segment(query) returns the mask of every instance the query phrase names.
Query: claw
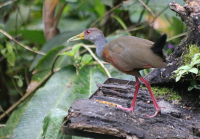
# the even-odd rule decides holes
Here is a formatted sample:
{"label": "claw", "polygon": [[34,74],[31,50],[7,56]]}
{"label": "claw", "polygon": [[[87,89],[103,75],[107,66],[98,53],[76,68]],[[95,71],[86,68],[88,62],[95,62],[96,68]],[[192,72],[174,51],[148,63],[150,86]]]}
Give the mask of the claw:
{"label": "claw", "polygon": [[127,111],[133,112],[133,108],[131,107],[129,108],[125,108],[121,106],[117,106],[117,107]]}
{"label": "claw", "polygon": [[165,110],[165,107],[160,106],[162,107],[159,106],[158,110],[157,108],[155,114],[151,116],[146,114],[144,114],[145,116],[150,117],[150,118],[155,117],[160,113],[161,113],[161,109],[159,108],[164,108]]}

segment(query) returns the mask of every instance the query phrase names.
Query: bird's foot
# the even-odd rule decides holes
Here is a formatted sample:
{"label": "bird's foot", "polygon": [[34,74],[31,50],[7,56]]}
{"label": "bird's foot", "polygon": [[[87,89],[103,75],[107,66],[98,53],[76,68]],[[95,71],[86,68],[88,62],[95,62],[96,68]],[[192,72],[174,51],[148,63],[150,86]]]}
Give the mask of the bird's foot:
{"label": "bird's foot", "polygon": [[120,105],[121,106],[118,105],[117,107],[127,111],[133,112],[134,108],[130,107],[131,108],[125,108]]}
{"label": "bird's foot", "polygon": [[150,118],[155,117],[160,113],[161,113],[161,109],[159,108],[164,108],[166,107],[161,107],[163,106],[156,108],[156,110],[155,114],[151,116],[146,114],[144,114],[145,116],[150,117]]}

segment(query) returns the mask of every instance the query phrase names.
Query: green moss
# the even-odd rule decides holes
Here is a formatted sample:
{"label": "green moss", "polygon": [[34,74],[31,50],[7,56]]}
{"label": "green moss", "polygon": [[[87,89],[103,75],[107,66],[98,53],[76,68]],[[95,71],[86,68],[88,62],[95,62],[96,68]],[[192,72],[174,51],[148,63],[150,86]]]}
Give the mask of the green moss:
{"label": "green moss", "polygon": [[[156,96],[154,97],[161,97],[159,96],[163,97],[167,97],[168,102],[170,100],[181,100],[182,99],[178,92],[174,90],[172,89],[174,88],[160,87],[155,86],[150,88],[152,89],[154,95]],[[142,88],[147,89],[145,86],[142,86]]]}
{"label": "green moss", "polygon": [[[182,57],[181,55],[182,60],[175,65],[180,66],[190,65],[191,62],[195,54],[200,53],[200,47],[199,47],[195,44],[190,44],[188,48],[183,52]],[[177,72],[176,74],[173,74],[168,78],[171,79],[173,78],[174,80],[177,76]]]}
{"label": "green moss", "polygon": [[194,56],[194,54],[199,53],[200,53],[200,48],[196,45],[192,45],[192,43],[189,47],[189,51],[187,50],[185,51],[189,53],[183,53],[182,55],[184,59],[183,63],[184,61],[184,65],[190,64],[191,61]]}

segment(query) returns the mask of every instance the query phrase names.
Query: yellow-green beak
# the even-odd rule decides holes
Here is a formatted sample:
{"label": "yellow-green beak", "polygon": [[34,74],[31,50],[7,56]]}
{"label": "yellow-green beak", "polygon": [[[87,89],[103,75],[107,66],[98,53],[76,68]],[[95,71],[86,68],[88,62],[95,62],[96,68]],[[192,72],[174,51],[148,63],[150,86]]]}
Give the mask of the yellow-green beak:
{"label": "yellow-green beak", "polygon": [[66,41],[69,42],[79,40],[84,39],[84,35],[85,34],[81,33],[77,35],[73,37],[72,37]]}

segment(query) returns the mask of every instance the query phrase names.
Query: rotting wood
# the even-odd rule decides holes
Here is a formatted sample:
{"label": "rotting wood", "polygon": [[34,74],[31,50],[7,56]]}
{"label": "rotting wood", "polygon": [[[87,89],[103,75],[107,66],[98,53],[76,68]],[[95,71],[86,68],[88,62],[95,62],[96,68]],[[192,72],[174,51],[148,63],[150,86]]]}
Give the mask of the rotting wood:
{"label": "rotting wood", "polygon": [[[128,112],[108,104],[103,104],[95,100],[110,102],[121,105],[125,107],[130,107],[132,100],[134,89],[134,83],[136,82],[131,81],[132,87],[128,86],[129,90],[126,89],[126,83],[130,81],[109,78],[104,84],[100,86],[94,94],[88,99],[79,99],[75,101],[70,108],[68,112],[67,121],[63,125],[63,133],[65,134],[88,137],[107,139],[124,138],[141,139],[139,138],[150,139],[160,138],[165,139],[171,138],[182,139],[190,139],[188,138],[196,139],[200,139],[200,111],[194,111],[181,108],[166,101],[162,99],[158,100],[158,105],[166,107],[166,109],[162,109],[161,113],[162,114],[154,118],[150,118],[143,115],[145,113],[150,114],[154,114],[154,107],[150,96],[147,91],[147,90],[140,88],[139,93],[137,99],[137,104],[134,112]],[[118,94],[126,94],[128,97],[122,97]],[[117,82],[120,87],[113,88]],[[121,92],[114,89],[125,89]],[[108,90],[113,90],[108,92],[104,93]],[[107,86],[107,90],[102,90],[106,88]],[[112,91],[117,92],[118,93],[113,93]],[[147,103],[148,100],[151,103]]]}

